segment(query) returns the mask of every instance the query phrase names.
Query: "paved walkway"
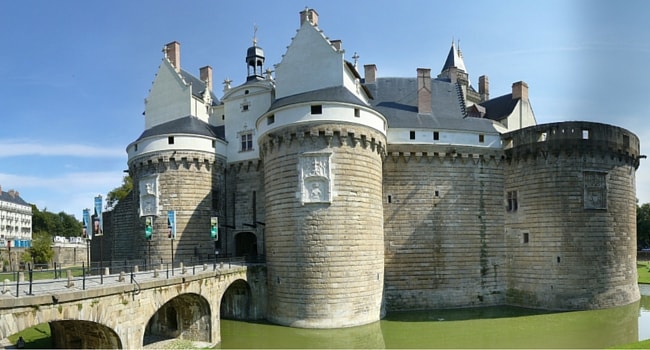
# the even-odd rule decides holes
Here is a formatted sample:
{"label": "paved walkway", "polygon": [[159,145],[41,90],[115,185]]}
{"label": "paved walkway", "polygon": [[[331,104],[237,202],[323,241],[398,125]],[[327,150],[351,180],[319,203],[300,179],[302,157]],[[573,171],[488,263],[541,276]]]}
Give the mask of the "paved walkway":
{"label": "paved walkway", "polygon": [[[31,287],[31,295],[29,281],[22,281],[18,284],[14,281],[5,280],[1,282],[0,297],[0,303],[3,299],[27,296],[54,295],[58,293],[62,293],[86,290],[99,289],[131,283],[131,273],[126,272],[101,276],[97,275],[90,275],[83,277],[65,277],[57,279],[37,280],[33,281]],[[213,272],[217,273],[225,271],[232,267],[245,265],[242,263],[227,263],[215,265],[211,264],[206,264],[182,267],[177,267],[173,269],[160,269],[136,272],[133,273],[135,284],[153,280],[159,280],[208,272]]]}

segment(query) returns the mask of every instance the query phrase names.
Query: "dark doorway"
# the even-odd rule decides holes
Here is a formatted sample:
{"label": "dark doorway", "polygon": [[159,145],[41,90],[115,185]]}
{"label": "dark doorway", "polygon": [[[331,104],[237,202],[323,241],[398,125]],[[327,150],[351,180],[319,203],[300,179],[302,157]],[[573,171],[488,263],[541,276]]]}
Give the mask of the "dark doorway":
{"label": "dark doorway", "polygon": [[251,232],[243,232],[236,235],[235,240],[236,247],[235,250],[235,255],[238,256],[254,257],[257,256],[257,238],[255,234]]}

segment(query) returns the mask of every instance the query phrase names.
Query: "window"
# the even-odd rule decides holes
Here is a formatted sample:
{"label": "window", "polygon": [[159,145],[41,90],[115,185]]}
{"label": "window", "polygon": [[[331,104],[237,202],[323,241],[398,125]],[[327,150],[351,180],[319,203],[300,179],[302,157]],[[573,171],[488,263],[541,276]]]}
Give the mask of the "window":
{"label": "window", "polygon": [[433,140],[439,140],[439,133],[438,131],[434,131],[433,134]]}
{"label": "window", "polygon": [[392,203],[392,195],[388,195],[387,198],[387,203]]}
{"label": "window", "polygon": [[355,108],[354,111],[354,116],[358,118],[360,117],[360,110],[359,108]]}
{"label": "window", "polygon": [[214,148],[216,147],[216,142],[217,141],[213,140],[211,142],[211,147]]}
{"label": "window", "polygon": [[270,125],[274,123],[275,121],[275,116],[273,115],[271,115],[267,117],[267,125]]}
{"label": "window", "polygon": [[138,143],[134,144],[134,151],[138,151],[138,144],[136,144]]}
{"label": "window", "polygon": [[518,207],[517,196],[517,191],[510,191],[508,192],[507,193],[507,210],[508,212],[512,212],[517,211]]}
{"label": "window", "polygon": [[168,139],[168,144],[174,144],[174,138],[173,136],[169,136]]}
{"label": "window", "polygon": [[322,105],[312,105],[311,108],[311,114],[322,114]]}
{"label": "window", "polygon": [[589,130],[587,129],[583,129],[582,132],[582,138],[585,139],[589,139]]}
{"label": "window", "polygon": [[241,151],[249,151],[253,150],[252,133],[244,133],[246,134],[241,134]]}
{"label": "window", "polygon": [[415,138],[415,131],[410,131],[409,139],[410,138],[412,140],[416,139]]}
{"label": "window", "polygon": [[247,104],[243,104],[242,107],[242,112],[245,112],[249,110],[249,105]]}
{"label": "window", "polygon": [[529,243],[529,232],[524,232],[523,234],[522,241],[524,244]]}
{"label": "window", "polygon": [[485,135],[484,134],[480,134],[478,135],[479,137],[479,143],[484,143],[485,139]]}

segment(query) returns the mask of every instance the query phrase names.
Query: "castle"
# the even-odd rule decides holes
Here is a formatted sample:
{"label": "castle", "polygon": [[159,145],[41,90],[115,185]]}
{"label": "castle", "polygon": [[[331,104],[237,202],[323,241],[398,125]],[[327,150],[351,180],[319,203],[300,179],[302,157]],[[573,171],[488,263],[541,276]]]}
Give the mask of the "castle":
{"label": "castle", "polygon": [[[131,196],[119,202],[111,212],[104,213],[104,258],[113,260],[136,259],[188,261],[217,256],[265,256],[267,272],[268,320],[283,325],[312,328],[346,327],[376,322],[388,311],[509,304],[548,309],[590,309],[623,305],[639,299],[635,254],[636,219],[635,172],[640,159],[638,138],[628,130],[605,124],[579,121],[537,125],[524,81],[512,84],[512,93],[492,98],[487,76],[478,78],[478,92],[471,84],[460,51],[453,44],[439,74],[431,75],[431,69],[419,68],[413,78],[378,77],[376,65],[364,65],[361,77],[355,56],[348,62],[341,41],[328,39],[321,30],[315,9],[300,11],[300,27],[274,72],[266,68],[264,50],[255,42],[246,52],[247,81],[235,87],[226,79],[220,99],[213,88],[212,67],[200,68],[198,78],[181,68],[180,43],[174,42],[165,45],[164,56],[145,102],[144,132],[127,147],[129,173],[135,182]],[[170,210],[175,211],[175,239],[170,243],[167,217]],[[155,230],[150,242],[145,237],[145,226],[149,221]],[[211,227],[218,224],[218,239],[211,238]]]}

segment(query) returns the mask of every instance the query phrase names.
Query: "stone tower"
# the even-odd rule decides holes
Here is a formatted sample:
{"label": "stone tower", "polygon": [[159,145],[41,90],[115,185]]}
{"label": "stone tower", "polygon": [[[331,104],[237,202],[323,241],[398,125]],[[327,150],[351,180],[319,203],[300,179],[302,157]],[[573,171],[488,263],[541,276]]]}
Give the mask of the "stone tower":
{"label": "stone tower", "polygon": [[[363,92],[354,88],[356,71],[344,61],[340,43],[333,44],[318,31],[315,11],[308,9],[301,13],[301,27],[283,59],[276,69],[277,97],[267,113],[258,119],[259,142],[263,162],[266,212],[266,252],[269,299],[268,320],[279,324],[308,328],[337,328],[355,326],[378,321],[382,316],[383,257],[382,161],[386,143],[385,119],[370,107]],[[294,94],[295,82],[311,85],[306,93]],[[339,75],[320,71],[321,67],[338,67]],[[314,77],[320,76],[324,79],[305,79],[305,72]]]}
{"label": "stone tower", "polygon": [[[211,67],[201,68],[201,80],[180,69],[180,44],[173,42],[165,46],[165,55],[153,85],[145,102],[145,131],[127,147],[129,173],[133,180],[133,208],[137,213],[135,227],[139,228],[134,234],[133,242],[142,256],[147,256],[150,262],[171,261],[188,263],[194,260],[204,260],[215,251],[215,244],[210,236],[210,218],[222,213],[221,202],[217,197],[224,189],[225,147],[221,128],[208,124],[211,110],[216,103],[211,91]],[[172,209],[176,216],[176,235],[172,242],[168,226],[168,213]],[[150,241],[145,240],[144,228],[147,217],[153,220],[154,233]]]}
{"label": "stone tower", "polygon": [[565,122],[533,126],[503,135],[506,160],[505,173],[505,194],[506,202],[505,231],[508,273],[506,284],[506,303],[549,309],[592,309],[624,305],[639,299],[636,265],[635,171],[639,164],[639,140],[632,132],[615,126],[586,122]]}

